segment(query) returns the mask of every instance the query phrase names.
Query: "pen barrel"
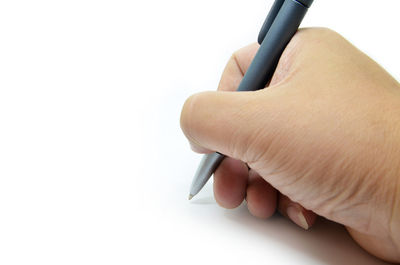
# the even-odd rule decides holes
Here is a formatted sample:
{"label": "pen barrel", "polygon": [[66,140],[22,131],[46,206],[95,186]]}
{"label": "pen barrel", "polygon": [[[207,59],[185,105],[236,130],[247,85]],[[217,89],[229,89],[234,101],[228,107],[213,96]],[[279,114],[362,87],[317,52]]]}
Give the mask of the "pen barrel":
{"label": "pen barrel", "polygon": [[242,80],[237,91],[256,91],[264,88],[272,77],[281,56],[288,43],[297,31],[304,17],[308,10],[308,8],[295,0],[286,0],[280,9],[274,21],[270,27],[257,53]]}

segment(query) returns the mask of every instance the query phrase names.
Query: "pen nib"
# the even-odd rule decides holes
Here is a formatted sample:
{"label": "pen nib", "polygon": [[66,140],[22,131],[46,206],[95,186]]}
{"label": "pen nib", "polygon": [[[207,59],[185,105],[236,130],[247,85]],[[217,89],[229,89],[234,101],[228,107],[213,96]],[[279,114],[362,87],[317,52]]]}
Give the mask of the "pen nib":
{"label": "pen nib", "polygon": [[191,193],[188,198],[190,200],[192,200],[193,196],[194,197]]}

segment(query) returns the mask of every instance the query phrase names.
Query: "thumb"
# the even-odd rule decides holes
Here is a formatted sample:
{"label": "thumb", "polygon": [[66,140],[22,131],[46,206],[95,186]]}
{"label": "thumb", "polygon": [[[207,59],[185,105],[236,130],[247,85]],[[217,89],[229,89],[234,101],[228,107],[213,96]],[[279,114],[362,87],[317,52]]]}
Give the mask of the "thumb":
{"label": "thumb", "polygon": [[[265,134],[265,128],[270,126],[269,121],[273,122],[273,115],[276,101],[272,100],[273,94],[266,90],[252,92],[205,92],[193,95],[185,102],[181,116],[181,128],[195,150],[206,150],[219,152],[227,156],[247,162],[251,161],[258,154],[254,147],[257,147],[257,137],[259,133]],[[263,145],[265,146],[268,136],[263,134]]]}

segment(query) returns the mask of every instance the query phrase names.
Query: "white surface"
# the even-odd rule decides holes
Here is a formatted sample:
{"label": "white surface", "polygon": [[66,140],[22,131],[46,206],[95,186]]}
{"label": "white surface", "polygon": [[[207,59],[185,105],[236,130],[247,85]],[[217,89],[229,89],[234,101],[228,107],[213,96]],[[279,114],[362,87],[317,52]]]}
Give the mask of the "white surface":
{"label": "white surface", "polygon": [[[265,222],[252,218],[244,207],[231,211],[220,209],[214,202],[210,185],[191,204],[186,200],[191,179],[200,157],[191,152],[179,128],[180,109],[186,97],[195,92],[215,89],[226,61],[233,51],[255,40],[271,1],[243,1],[221,0],[185,1],[181,0],[159,1],[98,1],[80,0],[58,1],[13,1],[0,1],[0,264],[218,264],[355,264],[383,264],[358,248],[340,226],[321,221],[311,232],[304,232],[279,216]],[[399,0],[387,0],[379,7],[372,1],[353,0],[329,1],[317,0],[303,25],[330,27],[338,31],[379,62],[399,80],[400,76],[398,24]]]}

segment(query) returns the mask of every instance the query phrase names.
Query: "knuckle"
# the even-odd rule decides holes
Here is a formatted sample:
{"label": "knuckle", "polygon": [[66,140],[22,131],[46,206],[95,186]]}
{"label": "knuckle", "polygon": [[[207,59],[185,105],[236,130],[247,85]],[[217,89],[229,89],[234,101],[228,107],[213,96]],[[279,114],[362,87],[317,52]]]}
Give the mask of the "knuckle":
{"label": "knuckle", "polygon": [[286,48],[280,60],[275,76],[273,80],[273,85],[291,77],[289,75],[305,65],[310,65],[310,58],[319,58],[322,56],[326,56],[328,50],[331,52],[342,48],[337,47],[344,47],[343,37],[336,32],[328,28],[305,28],[299,30],[292,39]]}
{"label": "knuckle", "polygon": [[330,37],[328,38],[336,37],[340,36],[337,32],[329,28],[321,27],[317,27],[319,28],[310,28],[300,29],[296,35],[302,41],[307,41],[311,39],[319,39],[322,37]]}
{"label": "knuckle", "polygon": [[310,28],[300,29],[297,33],[292,40],[293,46],[303,51],[308,51],[313,52],[317,46],[326,44],[331,46],[334,42],[344,38],[340,34],[333,30],[329,28],[325,28],[321,27],[322,28]]}

